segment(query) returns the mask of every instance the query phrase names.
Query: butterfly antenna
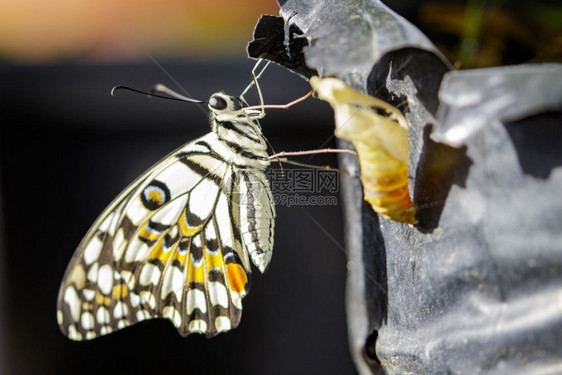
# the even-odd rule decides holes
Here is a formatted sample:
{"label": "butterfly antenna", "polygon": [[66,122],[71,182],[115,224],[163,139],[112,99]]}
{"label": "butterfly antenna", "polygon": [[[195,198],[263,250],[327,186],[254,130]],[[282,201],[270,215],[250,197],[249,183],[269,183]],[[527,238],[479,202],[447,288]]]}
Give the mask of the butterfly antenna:
{"label": "butterfly antenna", "polygon": [[151,92],[159,92],[164,93],[170,96],[171,97],[188,102],[199,103],[205,103],[205,102],[193,99],[186,96],[182,95],[171,89],[162,84],[156,84],[151,90]]}
{"label": "butterfly antenna", "polygon": [[[178,95],[172,95],[168,92],[154,89],[149,92],[139,90],[125,86],[119,85],[112,88],[111,93],[112,96],[115,96],[115,93],[119,90],[126,90],[146,95],[150,97],[154,97],[171,100],[179,101],[183,102],[196,103],[201,104],[206,102],[186,97],[176,93],[174,93]],[[171,96],[166,96],[155,94],[154,95],[154,91],[164,92]],[[159,86],[158,84],[155,88]],[[174,91],[169,90],[172,92]]]}

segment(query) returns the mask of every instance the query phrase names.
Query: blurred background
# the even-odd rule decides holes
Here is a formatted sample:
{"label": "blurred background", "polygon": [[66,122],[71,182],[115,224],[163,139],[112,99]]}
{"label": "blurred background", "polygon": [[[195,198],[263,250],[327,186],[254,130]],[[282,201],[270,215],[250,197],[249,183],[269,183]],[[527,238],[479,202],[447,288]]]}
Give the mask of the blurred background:
{"label": "blurred background", "polygon": [[[206,374],[323,373],[353,373],[354,369],[348,354],[344,308],[346,260],[343,250],[342,218],[340,205],[279,207],[273,260],[265,275],[254,269],[251,293],[245,298],[242,322],[238,328],[209,340],[197,334],[182,339],[168,320],[151,320],[89,342],[72,342],[60,333],[56,320],[56,298],[63,273],[79,241],[108,203],[135,177],[177,147],[210,131],[207,113],[196,105],[156,99],[125,91],[110,96],[111,87],[121,84],[147,91],[157,82],[204,101],[214,92],[222,90],[237,95],[249,84],[254,63],[246,58],[245,48],[260,14],[278,14],[277,3],[252,0],[231,1],[167,0],[158,3],[146,1],[83,1],[76,4],[57,0],[22,2],[9,0],[0,2],[0,111],[1,208],[0,263],[1,374],[109,374],[202,373]],[[261,125],[276,151],[304,150],[333,145],[331,109],[315,99],[289,110],[270,110]],[[305,81],[283,69],[271,66],[260,81],[267,104],[285,104],[310,91]],[[335,158],[313,158],[308,163],[336,165]],[[258,104],[254,91],[247,96],[251,103]]]}
{"label": "blurred background", "polygon": [[[210,340],[195,334],[183,340],[167,320],[153,320],[89,342],[71,342],[58,331],[55,304],[61,277],[79,241],[102,210],[129,182],[173,149],[210,131],[206,113],[194,105],[155,99],[128,92],[110,97],[111,87],[120,84],[148,91],[157,82],[202,100],[219,89],[238,95],[249,82],[253,62],[246,58],[245,46],[260,15],[279,13],[275,1],[241,0],[236,2],[221,0],[105,1],[3,0],[0,6],[0,374],[140,373],[183,372],[264,374],[269,373],[354,373],[347,346],[344,307],[345,272],[348,261],[343,251],[342,217],[340,205],[278,207],[274,259],[265,275],[254,274],[251,293],[245,298],[242,323],[237,329]],[[562,49],[561,5],[554,1],[540,1],[520,6],[514,1],[433,2],[408,0],[392,2],[391,6],[422,29],[459,69],[539,61],[559,61]],[[303,150],[334,146],[332,112],[326,104],[311,99],[288,110],[270,110],[261,125],[275,151]],[[282,105],[308,92],[308,82],[273,65],[260,80],[266,103]],[[321,165],[336,164],[335,158],[317,157],[301,161]],[[258,103],[255,95],[249,95],[251,103]]]}

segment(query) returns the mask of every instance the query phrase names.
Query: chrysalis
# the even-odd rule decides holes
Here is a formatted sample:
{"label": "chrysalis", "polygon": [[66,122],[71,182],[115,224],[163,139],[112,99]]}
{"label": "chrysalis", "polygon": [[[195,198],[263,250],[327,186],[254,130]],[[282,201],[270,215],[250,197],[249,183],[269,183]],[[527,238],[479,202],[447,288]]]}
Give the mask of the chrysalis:
{"label": "chrysalis", "polygon": [[334,108],[336,126],[335,135],[339,138],[352,142],[357,152],[361,169],[361,179],[364,189],[364,199],[369,202],[374,211],[389,219],[409,224],[416,224],[415,211],[410,198],[408,188],[408,163],[409,155],[407,121],[400,111],[388,103],[353,89],[339,79],[312,77],[310,83],[320,99],[327,101]]}

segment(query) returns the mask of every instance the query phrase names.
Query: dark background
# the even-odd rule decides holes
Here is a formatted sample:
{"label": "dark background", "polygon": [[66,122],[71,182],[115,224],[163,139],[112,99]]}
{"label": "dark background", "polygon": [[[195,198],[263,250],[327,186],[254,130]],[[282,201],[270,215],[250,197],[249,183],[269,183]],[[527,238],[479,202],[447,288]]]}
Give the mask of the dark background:
{"label": "dark background", "polygon": [[[208,116],[195,105],[155,99],[124,91],[113,97],[108,94],[112,86],[121,84],[147,90],[159,82],[178,89],[150,59],[141,63],[117,65],[87,65],[65,64],[34,66],[0,65],[0,169],[3,235],[0,239],[1,328],[5,360],[2,373],[35,374],[159,373],[165,370],[171,373],[233,373],[256,374],[324,373],[341,374],[355,372],[347,348],[344,302],[346,259],[343,249],[341,206],[278,206],[273,262],[263,276],[254,267],[251,293],[245,298],[242,322],[238,328],[210,339],[195,334],[183,339],[168,320],[151,320],[88,342],[73,342],[60,333],[56,320],[56,298],[63,273],[79,241],[107,204],[134,178],[175,148],[209,131]],[[324,103],[311,99],[288,110],[271,110],[261,123],[264,133],[277,152],[320,148],[333,134],[332,110]],[[193,97],[204,100],[215,91],[224,90],[238,95],[249,82],[252,61],[237,60],[219,62],[159,62]],[[260,82],[267,104],[283,104],[303,95],[310,89],[305,81],[277,67],[271,67]],[[322,165],[336,165],[335,157],[303,157],[299,161]],[[317,221],[335,240],[329,239],[310,217]]]}

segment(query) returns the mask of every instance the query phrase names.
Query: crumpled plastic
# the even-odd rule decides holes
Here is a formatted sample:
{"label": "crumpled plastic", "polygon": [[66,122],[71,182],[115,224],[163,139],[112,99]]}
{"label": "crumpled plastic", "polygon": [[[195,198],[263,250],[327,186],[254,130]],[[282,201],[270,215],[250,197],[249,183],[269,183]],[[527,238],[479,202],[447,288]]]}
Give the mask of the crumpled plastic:
{"label": "crumpled plastic", "polygon": [[511,373],[562,373],[562,198],[562,163],[561,64],[523,66],[456,72],[420,31],[378,1],[280,1],[282,31],[268,41],[269,32],[262,33],[258,57],[270,58],[304,77],[318,74],[340,78],[356,89],[382,99],[403,111],[409,123],[410,163],[410,188],[420,224],[414,227],[378,217],[363,199],[356,158],[342,154],[339,167],[350,171],[354,178],[342,177],[348,271],[346,303],[350,351],[360,374]]}

